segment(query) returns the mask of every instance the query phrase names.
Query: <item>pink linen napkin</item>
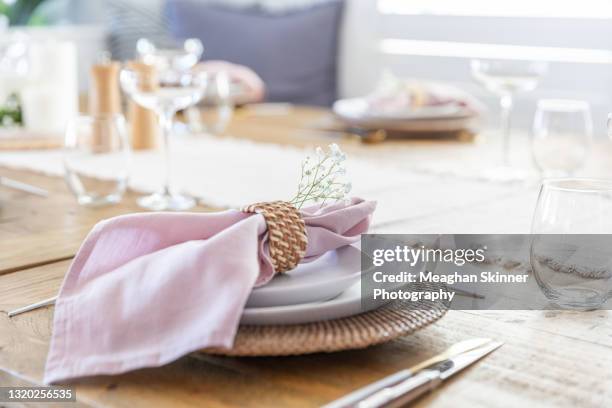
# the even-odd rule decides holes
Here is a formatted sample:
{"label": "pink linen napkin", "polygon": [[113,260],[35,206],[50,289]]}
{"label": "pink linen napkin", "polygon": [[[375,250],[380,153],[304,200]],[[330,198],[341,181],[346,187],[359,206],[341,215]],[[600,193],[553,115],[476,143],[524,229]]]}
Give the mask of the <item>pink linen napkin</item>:
{"label": "pink linen napkin", "polygon": [[[164,365],[188,353],[207,347],[231,348],[245,304],[253,287],[265,284],[272,279],[274,272],[268,253],[266,224],[262,215],[230,210],[217,213],[146,213],[121,216],[100,222],[92,229],[79,250],[64,280],[55,308],[53,332],[45,372],[45,384],[99,374],[116,374],[140,368]],[[309,262],[326,252],[355,242],[367,229],[376,203],[353,198],[349,204],[339,203],[323,207],[317,205],[301,210],[306,225],[308,245],[304,262]]]}

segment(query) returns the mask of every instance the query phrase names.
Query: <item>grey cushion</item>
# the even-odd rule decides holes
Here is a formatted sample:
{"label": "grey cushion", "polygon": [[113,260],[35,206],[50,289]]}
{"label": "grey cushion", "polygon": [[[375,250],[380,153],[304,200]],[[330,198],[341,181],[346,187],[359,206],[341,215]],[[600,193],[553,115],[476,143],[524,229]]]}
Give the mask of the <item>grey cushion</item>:
{"label": "grey cushion", "polygon": [[239,8],[207,3],[200,0],[168,0],[166,8],[171,34],[177,38],[197,37],[204,43],[204,59],[219,59],[248,66],[260,75],[266,84],[267,89],[266,100],[316,105],[331,105],[336,98],[336,67],[339,28],[343,7],[342,0],[333,0],[307,8],[279,13],[272,13],[259,7]]}

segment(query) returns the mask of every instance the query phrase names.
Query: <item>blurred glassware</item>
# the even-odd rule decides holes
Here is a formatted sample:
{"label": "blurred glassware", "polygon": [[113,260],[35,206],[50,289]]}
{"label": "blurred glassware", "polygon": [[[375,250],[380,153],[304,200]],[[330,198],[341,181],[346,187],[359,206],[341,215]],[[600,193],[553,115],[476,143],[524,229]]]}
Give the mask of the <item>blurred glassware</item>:
{"label": "blurred glassware", "polygon": [[471,70],[473,77],[487,89],[500,97],[501,115],[502,153],[502,163],[500,167],[490,170],[488,176],[493,179],[507,180],[520,179],[524,177],[525,172],[512,168],[510,162],[510,144],[511,116],[515,95],[520,92],[526,92],[534,90],[542,76],[547,73],[547,64],[542,62],[507,60],[471,60]]}
{"label": "blurred glassware", "polygon": [[225,71],[214,72],[206,73],[207,79],[206,89],[204,95],[198,104],[192,107],[187,110],[187,116],[190,131],[195,133],[208,132],[215,134],[219,134],[223,133],[232,117],[234,108],[233,100],[231,96],[231,82],[228,73]]}
{"label": "blurred glassware", "polygon": [[[130,166],[130,150],[125,121],[123,115],[111,114],[92,116],[79,116],[71,120],[68,124],[65,137],[65,153],[63,159],[67,184],[77,198],[79,204],[91,206],[98,206],[120,202],[127,186]],[[90,175],[96,173],[101,169],[106,169],[105,178],[95,178]]]}
{"label": "blurred glassware", "polygon": [[542,173],[543,177],[565,177],[570,176],[584,164],[591,148],[593,133],[593,126],[590,107],[586,101],[545,99],[538,102],[532,130],[532,150],[535,163]]}
{"label": "blurred glassware", "polygon": [[8,18],[6,15],[0,14],[0,33],[4,33],[8,28],[9,22]]}
{"label": "blurred glassware", "polygon": [[13,34],[5,36],[0,40],[0,106],[6,102],[7,98],[13,94],[18,93],[26,83],[27,77],[29,71],[28,48],[28,36],[22,33],[18,32]]}
{"label": "blurred glassware", "polygon": [[148,39],[142,38],[137,41],[136,47],[138,56],[144,63],[155,66],[160,74],[166,71],[184,71],[193,68],[198,62],[203,54],[204,48],[200,40],[193,38],[185,40],[182,44],[175,47],[165,48],[158,47]]}
{"label": "blurred glassware", "polygon": [[563,308],[591,309],[599,307],[611,297],[612,293],[612,220],[612,180],[566,178],[544,180],[539,195],[532,224],[532,239],[530,259],[534,277],[547,298]]}
{"label": "blurred glassware", "polygon": [[127,69],[123,69],[120,74],[120,81],[123,89],[136,103],[145,108],[150,109],[158,116],[163,135],[163,149],[165,153],[166,175],[163,189],[158,193],[143,197],[137,201],[140,206],[154,211],[169,210],[179,211],[189,209],[195,205],[195,200],[191,197],[174,192],[171,188],[171,159],[169,142],[172,129],[173,118],[177,111],[185,109],[197,103],[202,98],[206,84],[206,75],[195,70],[179,71],[167,71],[159,80],[159,85],[153,88],[149,87],[150,78],[137,71]]}
{"label": "blurred glassware", "polygon": [[607,130],[608,138],[612,139],[612,113],[609,113],[608,115],[607,126]]}

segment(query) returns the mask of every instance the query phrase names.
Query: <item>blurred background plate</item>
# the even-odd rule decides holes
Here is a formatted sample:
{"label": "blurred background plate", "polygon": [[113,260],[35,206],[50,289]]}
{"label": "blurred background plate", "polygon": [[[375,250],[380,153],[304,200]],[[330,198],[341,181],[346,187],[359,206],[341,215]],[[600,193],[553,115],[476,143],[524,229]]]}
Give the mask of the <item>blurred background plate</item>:
{"label": "blurred background plate", "polygon": [[333,111],[339,120],[349,126],[367,129],[377,129],[401,132],[449,132],[470,129],[474,128],[477,122],[477,115],[458,104],[447,104],[436,106],[428,106],[398,114],[384,114],[372,113],[368,111],[368,104],[365,98],[342,99],[333,104]]}
{"label": "blurred background plate", "polygon": [[463,106],[457,103],[449,103],[437,105],[426,106],[394,112],[380,112],[370,109],[370,104],[366,98],[351,98],[349,99],[341,99],[335,102],[333,106],[333,111],[340,117],[349,120],[401,120],[424,119],[437,119],[460,118],[470,116],[473,114]]}

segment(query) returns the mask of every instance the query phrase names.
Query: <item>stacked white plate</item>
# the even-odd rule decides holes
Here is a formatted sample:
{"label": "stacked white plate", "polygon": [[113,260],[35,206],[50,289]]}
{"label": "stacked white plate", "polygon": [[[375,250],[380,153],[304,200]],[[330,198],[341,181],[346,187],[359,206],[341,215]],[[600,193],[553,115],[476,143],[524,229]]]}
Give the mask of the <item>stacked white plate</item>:
{"label": "stacked white plate", "polygon": [[241,324],[256,325],[295,324],[342,318],[371,310],[381,305],[373,305],[362,309],[360,277],[361,279],[360,250],[352,246],[348,246],[327,253],[313,262],[301,264],[295,269],[284,274],[278,275],[268,284],[253,290],[242,316]]}
{"label": "stacked white plate", "polygon": [[371,111],[367,98],[350,98],[336,101],[333,106],[333,110],[337,117],[349,125],[369,129],[379,129],[402,132],[448,132],[469,129],[474,126],[476,115],[460,104],[454,103],[432,106],[424,106],[417,109],[388,113]]}

